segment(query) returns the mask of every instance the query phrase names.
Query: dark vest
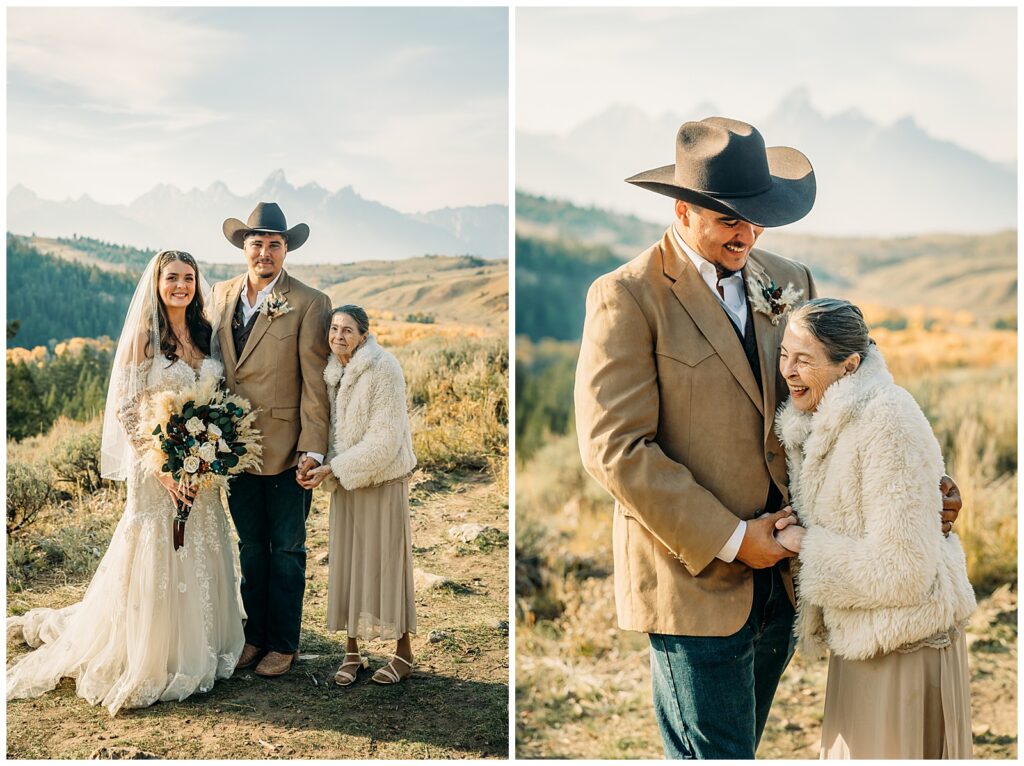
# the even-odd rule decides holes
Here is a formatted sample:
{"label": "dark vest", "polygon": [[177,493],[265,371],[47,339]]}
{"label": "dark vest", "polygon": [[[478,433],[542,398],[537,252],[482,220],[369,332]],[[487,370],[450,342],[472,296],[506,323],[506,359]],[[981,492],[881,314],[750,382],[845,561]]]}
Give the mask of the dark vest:
{"label": "dark vest", "polygon": [[749,365],[756,381],[759,390],[763,395],[763,386],[757,349],[757,340],[754,332],[753,311],[749,301],[749,296],[744,292],[747,309],[746,325],[743,333],[737,328],[727,310],[723,307],[731,326],[735,332],[742,346]]}
{"label": "dark vest", "polygon": [[[763,394],[763,386],[757,349],[757,342],[754,329],[753,309],[750,304],[749,295],[744,292],[747,308],[747,317],[744,332],[741,333],[723,305],[722,309],[742,346],[751,370],[757,383],[758,389]],[[779,510],[782,506],[782,493],[772,480],[764,507],[766,512],[773,512]]]}
{"label": "dark vest", "polygon": [[232,322],[232,334],[235,346],[235,350],[236,358],[238,358],[245,346],[257,319],[260,311],[254,311],[247,324],[243,323],[243,317],[244,317],[240,294],[235,306]]}

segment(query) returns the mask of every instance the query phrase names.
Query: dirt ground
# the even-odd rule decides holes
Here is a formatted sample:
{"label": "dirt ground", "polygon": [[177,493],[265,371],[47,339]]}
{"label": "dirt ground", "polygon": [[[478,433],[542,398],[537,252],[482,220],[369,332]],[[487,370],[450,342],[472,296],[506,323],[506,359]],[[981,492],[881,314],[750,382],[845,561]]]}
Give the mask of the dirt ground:
{"label": "dirt ground", "polygon": [[[263,679],[246,670],[216,684],[213,690],[178,703],[159,703],[147,709],[122,711],[115,717],[78,699],[71,679],[38,699],[7,703],[7,758],[133,758],[212,759],[316,758],[321,759],[505,758],[508,754],[508,494],[484,475],[415,477],[411,494],[414,565],[418,570],[447,578],[438,588],[417,587],[416,602],[419,633],[412,641],[417,665],[411,679],[391,688],[372,684],[365,673],[354,687],[338,688],[331,680],[345,650],[344,635],[325,631],[328,523],[327,495],[317,492],[308,526],[307,584],[299,662],[282,678]],[[16,594],[8,602],[9,611],[74,603],[84,590],[85,582]],[[449,528],[471,522],[495,529],[469,544],[448,539]],[[385,663],[394,644],[372,641],[362,646],[374,670]],[[8,659],[25,652],[25,646],[8,642]]]}

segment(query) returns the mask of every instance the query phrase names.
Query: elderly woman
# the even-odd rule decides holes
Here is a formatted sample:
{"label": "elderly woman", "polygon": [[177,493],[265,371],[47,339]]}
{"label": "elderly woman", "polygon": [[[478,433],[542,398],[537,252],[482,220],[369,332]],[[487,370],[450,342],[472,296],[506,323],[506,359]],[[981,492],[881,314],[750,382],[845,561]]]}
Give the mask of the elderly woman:
{"label": "elderly woman", "polygon": [[843,300],[816,298],[791,313],[781,346],[780,369],[792,396],[777,416],[776,431],[786,447],[792,505],[800,521],[779,520],[778,542],[799,553],[797,639],[803,653],[819,656],[830,650],[821,754],[829,758],[971,758],[969,680],[963,624],[976,606],[960,542],[954,534],[945,539],[935,521],[943,459],[929,423],[911,396],[894,382],[858,308]]}
{"label": "elderly woman", "polygon": [[333,680],[340,686],[350,686],[369,662],[359,652],[358,639],[397,639],[397,649],[390,662],[376,671],[371,680],[381,684],[396,684],[411,673],[413,660],[410,636],[416,629],[408,488],[408,476],[416,464],[407,413],[404,376],[397,360],[379,346],[369,330],[369,320],[363,308],[348,304],[332,311],[328,342],[333,353],[324,372],[331,401],[332,433],[324,465],[299,478],[299,483],[310,489],[326,479],[331,490],[327,629],[347,632],[347,653]]}

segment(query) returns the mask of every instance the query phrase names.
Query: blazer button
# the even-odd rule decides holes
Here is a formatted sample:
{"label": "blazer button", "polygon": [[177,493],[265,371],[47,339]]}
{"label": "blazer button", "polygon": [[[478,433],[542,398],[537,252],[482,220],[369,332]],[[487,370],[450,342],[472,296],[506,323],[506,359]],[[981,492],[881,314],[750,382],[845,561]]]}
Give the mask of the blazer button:
{"label": "blazer button", "polygon": [[775,453],[769,450],[766,454],[766,458],[768,462],[772,462],[775,456]]}

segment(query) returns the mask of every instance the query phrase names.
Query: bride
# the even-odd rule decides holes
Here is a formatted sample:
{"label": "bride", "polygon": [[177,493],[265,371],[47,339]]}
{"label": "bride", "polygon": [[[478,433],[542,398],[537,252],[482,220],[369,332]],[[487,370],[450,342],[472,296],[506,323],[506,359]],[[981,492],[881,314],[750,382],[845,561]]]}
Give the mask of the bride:
{"label": "bride", "polygon": [[[204,312],[204,294],[210,295],[192,256],[182,251],[161,251],[148,264],[131,303],[119,341],[108,390],[102,440],[102,476],[128,482],[127,501],[117,528],[81,603],[62,609],[36,609],[8,620],[8,634],[20,635],[35,649],[7,670],[7,700],[35,697],[53,689],[63,677],[75,677],[78,696],[115,714],[122,708],[144,707],[159,701],[182,700],[197,691],[208,692],[216,680],[231,676],[244,642],[241,607],[225,511],[218,489],[200,491],[194,498],[180,492],[172,477],[147,473],[140,458],[150,437],[140,425],[147,397],[157,392],[188,387],[207,376],[221,378],[223,367],[211,354],[212,327]],[[175,552],[171,541],[176,500],[192,505],[183,546]]]}

